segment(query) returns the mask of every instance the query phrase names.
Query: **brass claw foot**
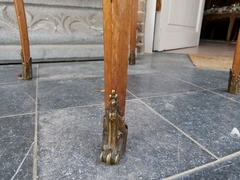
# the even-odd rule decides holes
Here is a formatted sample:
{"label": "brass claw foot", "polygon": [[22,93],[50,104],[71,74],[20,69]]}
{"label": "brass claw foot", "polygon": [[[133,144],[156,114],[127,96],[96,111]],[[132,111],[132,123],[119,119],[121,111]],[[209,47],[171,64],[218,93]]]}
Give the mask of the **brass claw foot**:
{"label": "brass claw foot", "polygon": [[102,150],[100,156],[100,161],[103,162],[107,163],[108,165],[117,164],[119,161],[120,156],[125,153],[126,149],[127,136],[128,132],[128,128],[126,124],[125,123],[125,118],[120,116],[120,110],[117,99],[117,95],[114,89],[112,92],[110,96],[110,101],[109,106],[104,117],[103,128],[103,141]]}
{"label": "brass claw foot", "polygon": [[136,59],[135,52],[133,51],[130,52],[129,61],[129,65],[135,65],[136,63]]}
{"label": "brass claw foot", "polygon": [[104,151],[103,149],[100,155],[100,161],[103,162],[107,163],[108,165],[117,164],[118,164],[119,160],[119,153],[115,154],[113,154],[111,149],[108,151]]}
{"label": "brass claw foot", "polygon": [[27,63],[24,63],[22,59],[22,70],[23,68],[22,74],[18,74],[18,79],[23,80],[27,80],[32,79],[32,61],[31,57],[30,57]]}
{"label": "brass claw foot", "polygon": [[238,94],[240,93],[239,89],[239,85],[240,78],[239,74],[237,78],[233,71],[231,68],[230,73],[228,87],[228,92],[234,94]]}

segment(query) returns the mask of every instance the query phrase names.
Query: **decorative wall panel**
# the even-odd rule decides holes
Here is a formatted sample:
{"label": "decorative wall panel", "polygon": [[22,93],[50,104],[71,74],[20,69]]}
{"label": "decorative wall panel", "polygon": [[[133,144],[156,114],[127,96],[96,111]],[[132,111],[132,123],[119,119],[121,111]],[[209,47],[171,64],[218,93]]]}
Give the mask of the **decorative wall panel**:
{"label": "decorative wall panel", "polygon": [[[97,0],[54,0],[50,1],[44,0],[25,0],[25,8],[28,25],[29,37],[31,48],[31,55],[33,59],[68,59],[77,58],[81,59],[90,58],[98,58],[103,57],[103,38],[102,15],[102,6],[101,1]],[[20,59],[19,53],[15,53],[21,49],[18,28],[13,3],[13,1],[7,0],[0,0],[0,60],[6,61],[7,60],[11,61],[12,60]]]}

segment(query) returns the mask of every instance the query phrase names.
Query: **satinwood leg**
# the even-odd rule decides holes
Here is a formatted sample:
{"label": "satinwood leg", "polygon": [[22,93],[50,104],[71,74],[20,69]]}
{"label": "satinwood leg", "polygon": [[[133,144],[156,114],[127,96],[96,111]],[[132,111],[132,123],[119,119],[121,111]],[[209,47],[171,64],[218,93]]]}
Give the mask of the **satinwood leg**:
{"label": "satinwood leg", "polygon": [[230,74],[228,86],[228,92],[233,94],[237,94],[239,93],[239,89],[240,73],[240,36],[238,35],[237,43],[236,45],[234,57],[233,62],[232,69],[230,70]]}
{"label": "satinwood leg", "polygon": [[25,80],[32,79],[32,60],[30,56],[29,40],[28,36],[28,32],[26,18],[24,4],[23,0],[14,0],[14,4],[17,18],[20,35],[22,49],[21,53],[22,63],[22,74],[19,74],[17,78]]}
{"label": "satinwood leg", "polygon": [[105,97],[105,114],[103,124],[103,133],[102,150],[100,156],[100,161],[104,162],[108,164],[117,164],[121,155],[125,153],[126,149],[126,146],[128,130],[124,117],[125,113],[126,89],[127,75],[128,58],[129,36],[130,20],[129,20],[131,4],[132,1],[126,0],[103,0],[104,43],[104,75]]}
{"label": "satinwood leg", "polygon": [[136,61],[136,56],[135,52],[136,46],[136,30],[137,26],[138,10],[138,0],[131,0],[132,2],[132,6],[130,14],[131,18],[129,19],[131,19],[130,28],[130,52],[129,61],[129,65],[135,65]]}

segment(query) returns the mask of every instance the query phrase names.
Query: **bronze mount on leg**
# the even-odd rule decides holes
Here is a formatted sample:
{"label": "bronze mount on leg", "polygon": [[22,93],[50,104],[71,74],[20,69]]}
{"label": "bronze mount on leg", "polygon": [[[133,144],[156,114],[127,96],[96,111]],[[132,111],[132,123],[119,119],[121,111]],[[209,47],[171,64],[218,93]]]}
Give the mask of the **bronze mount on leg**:
{"label": "bronze mount on leg", "polygon": [[136,56],[134,51],[132,51],[130,52],[129,61],[129,65],[135,65],[136,63]]}
{"label": "bronze mount on leg", "polygon": [[25,80],[33,79],[32,78],[32,59],[30,56],[29,59],[26,61],[24,61],[23,53],[21,50],[22,64],[22,74],[18,74],[18,79]]}
{"label": "bronze mount on leg", "polygon": [[231,68],[230,73],[228,85],[228,92],[234,94],[238,94],[240,93],[239,88],[240,75],[235,75],[232,69]]}
{"label": "bronze mount on leg", "polygon": [[114,89],[112,92],[110,95],[110,101],[109,106],[104,117],[103,128],[103,138],[102,151],[100,155],[100,161],[103,162],[107,163],[108,165],[117,164],[119,161],[120,156],[125,153],[126,149],[127,136],[128,132],[128,128],[126,124],[125,123],[125,118],[120,116],[120,110],[117,99],[117,95]]}

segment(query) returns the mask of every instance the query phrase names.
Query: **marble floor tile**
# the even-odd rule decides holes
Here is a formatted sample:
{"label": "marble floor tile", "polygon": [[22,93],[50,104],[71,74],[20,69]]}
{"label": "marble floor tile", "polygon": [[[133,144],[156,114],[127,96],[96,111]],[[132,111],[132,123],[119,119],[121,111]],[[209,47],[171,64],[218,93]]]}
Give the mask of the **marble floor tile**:
{"label": "marble floor tile", "polygon": [[[96,78],[73,79],[64,80],[60,80],[44,81],[39,82],[39,93],[38,91],[39,103],[38,101],[40,111],[48,111],[50,110],[66,108],[80,106],[100,104],[104,103],[104,92],[96,92],[96,90],[103,90],[104,86],[103,77]],[[128,93],[127,94],[127,100],[136,98],[129,93]]]}
{"label": "marble floor tile", "polygon": [[36,82],[32,81],[22,81],[21,83],[11,84],[1,85],[0,88],[0,117],[3,116],[19,114],[30,113],[35,111],[36,97]]}
{"label": "marble floor tile", "polygon": [[210,91],[214,91],[213,92],[225,97],[235,101],[238,101],[240,104],[240,95],[238,94],[232,94],[228,92],[228,87],[226,86],[227,87],[213,90]]}
{"label": "marble floor tile", "polygon": [[204,40],[200,40],[200,42],[199,46],[186,48],[179,49],[173,50],[165,51],[165,53],[173,53],[190,54],[206,54],[211,55],[226,56],[233,57],[236,45],[235,43],[217,42],[216,41],[214,42]]}
{"label": "marble floor tile", "polygon": [[[0,68],[0,85],[5,84],[22,83],[22,80],[20,80],[17,78],[18,74],[22,73],[22,65],[1,65]],[[27,80],[30,81],[36,81],[37,73],[37,65],[32,65],[33,73],[33,79],[31,80]]]}
{"label": "marble floor tile", "polygon": [[128,80],[127,89],[135,95],[140,98],[147,97],[163,95],[175,93],[187,92],[188,91],[194,91],[201,90],[201,89],[197,87],[170,77],[161,73],[152,73],[150,74],[142,74],[130,75],[128,76]]}
{"label": "marble floor tile", "polygon": [[103,86],[103,78],[86,78],[82,79],[76,79],[60,80],[44,81],[40,81],[39,84],[39,110],[42,111],[47,111],[55,109],[59,109],[71,107],[88,105],[95,104],[100,104],[104,102],[104,93],[99,92],[95,92],[95,90],[100,90],[104,89]]}
{"label": "marble floor tile", "polygon": [[222,97],[207,91],[200,92],[191,92],[184,94],[173,95],[164,97],[144,99],[142,100],[181,129],[192,137],[218,157],[223,157],[233,153],[239,151],[240,147],[240,139],[231,133],[234,127],[240,130],[239,117],[239,103],[234,102]]}
{"label": "marble floor tile", "polygon": [[144,63],[138,62],[134,65],[128,66],[128,76],[134,74],[142,74],[151,73],[158,72],[152,68],[152,64],[148,63]]}
{"label": "marble floor tile", "polygon": [[104,60],[100,61],[91,61],[90,64],[94,67],[96,68],[103,73],[104,73]]}
{"label": "marble floor tile", "polygon": [[58,110],[50,112],[41,112],[39,115],[39,144],[38,175],[39,179],[117,179],[158,179],[193,168],[206,163],[214,161],[215,159],[171,126],[149,110],[146,106],[135,100],[127,102],[126,121],[129,127],[129,131],[127,147],[127,152],[120,160],[120,164],[113,166],[107,166],[106,164],[99,162],[99,156],[101,149],[103,106],[96,106],[72,109]]}
{"label": "marble floor tile", "polygon": [[174,70],[176,71],[169,73],[165,73],[170,75],[177,78],[195,85],[202,87],[206,89],[217,88],[227,88],[228,84],[229,73],[228,71],[210,70],[206,69],[202,69],[196,68],[197,69],[191,68],[187,68],[189,69],[179,70]]}
{"label": "marble floor tile", "polygon": [[[234,128],[240,131],[239,118],[240,96],[227,93],[229,71],[213,70],[196,68],[186,54],[155,53],[138,56],[135,66],[128,66],[128,76],[126,110],[126,122],[129,128],[126,154],[121,158],[119,165],[109,166],[98,161],[102,144],[102,125],[104,113],[104,92],[95,92],[95,90],[104,90],[104,81],[103,77],[104,61],[52,63],[33,64],[34,79],[29,81],[18,80],[16,76],[21,70],[21,65],[0,65],[0,179],[10,179],[25,180],[33,178],[33,171],[37,170],[39,180],[74,179],[93,179],[102,180],[111,179],[115,180],[122,179],[155,179],[170,178],[174,175],[180,179],[234,179],[239,180],[239,162],[240,142],[239,136],[231,132]],[[36,151],[37,146],[37,169],[33,169],[33,155]],[[38,130],[35,132],[35,120],[37,120]],[[38,139],[34,142],[34,133],[38,134]]]}
{"label": "marble floor tile", "polygon": [[99,77],[103,77],[103,72],[102,72],[92,65],[92,63],[88,62],[73,62],[69,63],[52,63],[40,64],[39,67],[39,81],[45,81],[58,80],[75,79],[82,78]]}
{"label": "marble floor tile", "polygon": [[191,61],[188,55],[189,54],[182,54],[170,53],[168,54],[160,52],[159,52],[152,54],[152,58],[151,62],[152,64],[156,64],[156,65],[160,63],[161,64],[163,65],[165,63],[171,63],[172,65],[175,64],[179,66],[182,66],[195,67]]}
{"label": "marble floor tile", "polygon": [[240,178],[240,156],[237,156],[218,163],[215,163],[205,167],[199,170],[197,170],[193,172],[186,175],[184,175],[178,178],[175,179],[177,180],[192,180],[199,179],[206,180],[204,179],[215,180],[239,180]]}
{"label": "marble floor tile", "polygon": [[32,178],[33,166],[32,160],[33,162],[32,150],[34,139],[35,115],[22,115],[24,116],[19,116],[3,118],[0,118],[0,179],[30,179]]}
{"label": "marble floor tile", "polygon": [[30,147],[28,155],[26,156],[24,161],[21,167],[20,169],[19,167],[19,171],[14,178],[14,180],[21,180],[26,179],[26,180],[30,179],[29,180],[33,179],[33,148],[34,144],[31,145],[33,145],[32,148]]}

